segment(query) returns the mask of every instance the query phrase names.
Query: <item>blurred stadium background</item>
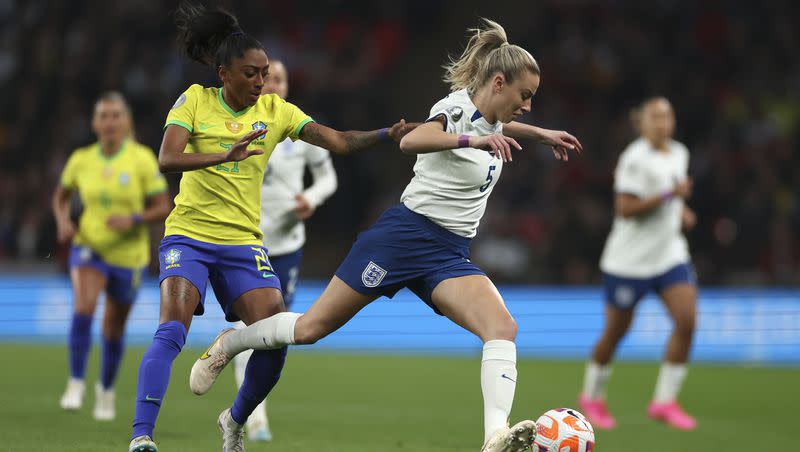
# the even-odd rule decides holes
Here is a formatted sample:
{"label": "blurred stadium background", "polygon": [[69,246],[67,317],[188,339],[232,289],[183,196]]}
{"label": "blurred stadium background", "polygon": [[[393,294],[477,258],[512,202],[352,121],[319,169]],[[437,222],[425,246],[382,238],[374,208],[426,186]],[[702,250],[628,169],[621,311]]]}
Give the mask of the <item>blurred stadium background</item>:
{"label": "blurred stadium background", "polygon": [[[757,427],[769,434],[761,445],[793,443],[790,408],[800,402],[796,389],[800,359],[800,152],[800,72],[798,18],[792,1],[737,2],[553,0],[480,2],[471,0],[343,1],[312,2],[222,1],[265,46],[269,56],[284,60],[290,73],[290,99],[320,122],[344,129],[373,129],[400,119],[423,120],[432,104],[446,93],[440,65],[463,46],[465,30],[484,15],[504,24],[512,41],[530,50],[543,68],[542,84],[526,121],[575,133],[585,146],[584,155],[558,165],[547,150],[528,143],[526,155],[509,166],[495,192],[473,248],[473,259],[498,282],[520,324],[520,349],[526,356],[531,388],[521,389],[515,414],[531,417],[553,406],[574,404],[585,358],[603,323],[597,262],[612,219],[612,171],[618,155],[633,136],[627,113],[646,96],[660,93],[672,100],[678,119],[677,138],[690,148],[695,189],[691,202],[700,223],[688,236],[701,287],[699,329],[693,355],[700,362],[687,381],[686,406],[698,414],[702,428],[684,436],[647,424],[642,413],[655,377],[655,365],[623,364],[610,388],[620,399],[620,430],[598,435],[598,450],[721,450],[741,444],[742,428]],[[81,448],[79,431],[96,427],[56,410],[66,370],[65,340],[71,309],[70,285],[65,273],[66,247],[57,247],[49,198],[70,151],[93,140],[89,125],[92,104],[101,91],[119,88],[132,104],[138,140],[157,150],[167,110],[189,83],[216,84],[215,74],[180,55],[170,14],[177,2],[148,0],[0,1],[0,349],[18,364],[0,375],[0,450],[107,450],[124,448],[139,349],[127,355],[119,399],[120,416],[107,432],[90,437],[96,448]],[[275,442],[273,450],[465,450],[481,419],[430,408],[418,422],[406,421],[420,409],[399,395],[431,373],[424,354],[477,355],[479,342],[431,313],[406,292],[391,302],[379,301],[343,330],[313,348],[325,356],[298,353],[276,393],[276,430],[285,429],[284,441],[303,431],[282,414],[320,423],[331,444]],[[355,157],[333,159],[339,176],[339,191],[310,219],[298,309],[306,308],[346,253],[356,235],[397,199],[412,173],[413,158],[401,154],[396,146],[384,145]],[[179,424],[178,413],[193,411],[184,424],[160,428],[172,450],[207,450],[215,435],[194,437],[192,422],[211,423],[225,390],[216,390],[213,402],[190,399],[179,375],[170,387],[177,403],[163,414]],[[623,359],[657,361],[670,325],[657,301],[649,297],[620,351]],[[157,280],[147,280],[129,324],[129,341],[147,344],[158,320]],[[437,375],[451,375],[469,396],[476,396],[477,366],[457,358]],[[202,346],[222,325],[221,312],[210,308],[189,334],[189,346]],[[339,387],[362,393],[374,404],[349,405],[359,396],[338,400],[310,376],[323,372]],[[372,393],[349,382],[341,365],[362,373],[375,371],[385,380]],[[443,395],[443,402],[477,415],[479,400],[461,400],[452,388],[431,391],[423,401]],[[463,440],[438,439],[428,424],[445,421],[463,427]],[[32,438],[32,419],[60,426],[52,439]],[[355,423],[367,422],[373,434],[357,442]],[[180,358],[175,372],[184,371],[195,355],[191,350]],[[35,384],[38,392],[31,406],[22,402]],[[386,353],[411,355],[394,361],[380,357]],[[769,423],[756,411],[770,409]],[[179,179],[169,176],[173,195]],[[162,231],[153,230],[154,248]],[[655,439],[653,446],[630,446]]]}

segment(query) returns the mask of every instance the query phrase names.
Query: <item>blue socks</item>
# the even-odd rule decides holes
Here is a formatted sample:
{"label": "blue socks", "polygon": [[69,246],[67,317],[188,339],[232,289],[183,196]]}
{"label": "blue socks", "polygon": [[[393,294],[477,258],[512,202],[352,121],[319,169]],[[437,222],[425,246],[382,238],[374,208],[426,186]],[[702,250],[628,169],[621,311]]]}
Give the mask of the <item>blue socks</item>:
{"label": "blue socks", "polygon": [[69,353],[70,374],[72,378],[79,379],[84,379],[87,361],[91,345],[91,327],[93,316],[74,313],[72,321],[68,343]]}
{"label": "blue socks", "polygon": [[107,390],[111,388],[116,378],[123,353],[123,339],[111,339],[103,338],[102,354],[100,380],[103,388]]}
{"label": "blue socks", "polygon": [[168,387],[172,364],[185,343],[187,333],[182,323],[177,321],[170,321],[159,325],[152,343],[142,358],[139,370],[133,427],[133,438],[143,435],[152,437],[156,419],[164,396]]}
{"label": "blue socks", "polygon": [[241,426],[258,405],[263,401],[279,380],[285,361],[287,353],[287,347],[274,350],[257,350],[252,353],[245,370],[245,377],[231,409],[231,418]]}

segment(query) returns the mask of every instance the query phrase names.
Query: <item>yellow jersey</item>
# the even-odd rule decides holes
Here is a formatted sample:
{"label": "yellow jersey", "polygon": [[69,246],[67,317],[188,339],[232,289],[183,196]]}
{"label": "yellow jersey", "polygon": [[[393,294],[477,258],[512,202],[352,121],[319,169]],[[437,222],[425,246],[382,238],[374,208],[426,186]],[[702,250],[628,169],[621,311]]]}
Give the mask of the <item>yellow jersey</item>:
{"label": "yellow jersey", "polygon": [[88,247],[98,254],[110,265],[134,269],[142,268],[149,262],[150,252],[147,224],[134,225],[129,231],[119,232],[107,226],[107,219],[113,215],[130,215],[141,214],[145,210],[147,197],[164,192],[167,188],[166,181],[159,171],[157,160],[152,149],[127,138],[116,153],[111,157],[104,155],[98,143],[76,149],[69,158],[61,176],[61,185],[68,190],[78,190],[83,209],[73,243]]}
{"label": "yellow jersey", "polygon": [[224,101],[221,88],[206,88],[194,83],[180,96],[168,114],[165,127],[172,124],[186,128],[191,133],[185,153],[215,153],[224,152],[251,130],[262,129],[265,133],[250,144],[249,149],[262,149],[264,154],[251,156],[239,162],[231,162],[183,173],[179,193],[175,199],[175,207],[167,219],[165,235],[183,235],[204,242],[227,245],[262,245],[262,233],[259,227],[261,187],[267,162],[276,145],[288,137],[296,141],[301,130],[312,119],[298,108],[274,94],[262,95],[255,105],[235,113]]}

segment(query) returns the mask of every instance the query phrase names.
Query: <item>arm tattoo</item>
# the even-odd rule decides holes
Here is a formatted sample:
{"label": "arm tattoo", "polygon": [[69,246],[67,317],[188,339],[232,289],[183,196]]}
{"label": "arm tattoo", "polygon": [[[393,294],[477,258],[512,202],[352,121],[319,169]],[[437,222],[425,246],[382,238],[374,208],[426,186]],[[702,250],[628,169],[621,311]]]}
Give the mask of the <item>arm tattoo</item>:
{"label": "arm tattoo", "polygon": [[302,130],[299,137],[304,141],[324,148],[339,154],[350,154],[380,142],[380,134],[378,130],[372,131],[354,131],[340,132],[332,129],[322,130],[324,126],[311,122],[306,125]]}
{"label": "arm tattoo", "polygon": [[379,131],[349,131],[345,132],[341,132],[347,144],[347,153],[352,153],[378,143],[380,140],[380,135]]}

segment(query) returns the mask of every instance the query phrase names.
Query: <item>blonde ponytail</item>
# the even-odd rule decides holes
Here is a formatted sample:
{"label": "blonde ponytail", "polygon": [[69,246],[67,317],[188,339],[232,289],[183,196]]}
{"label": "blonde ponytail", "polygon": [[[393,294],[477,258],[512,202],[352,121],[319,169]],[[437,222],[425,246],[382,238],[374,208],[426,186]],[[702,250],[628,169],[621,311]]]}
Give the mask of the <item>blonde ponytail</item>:
{"label": "blonde ponytail", "polygon": [[496,22],[483,18],[483,28],[467,29],[471,36],[464,51],[458,59],[450,58],[450,62],[443,67],[446,71],[444,81],[450,85],[451,91],[466,89],[471,95],[494,74],[498,72],[502,73],[509,83],[522,74],[530,72],[540,76],[540,70],[538,64],[531,54],[524,49],[516,45],[509,44],[504,28]]}

